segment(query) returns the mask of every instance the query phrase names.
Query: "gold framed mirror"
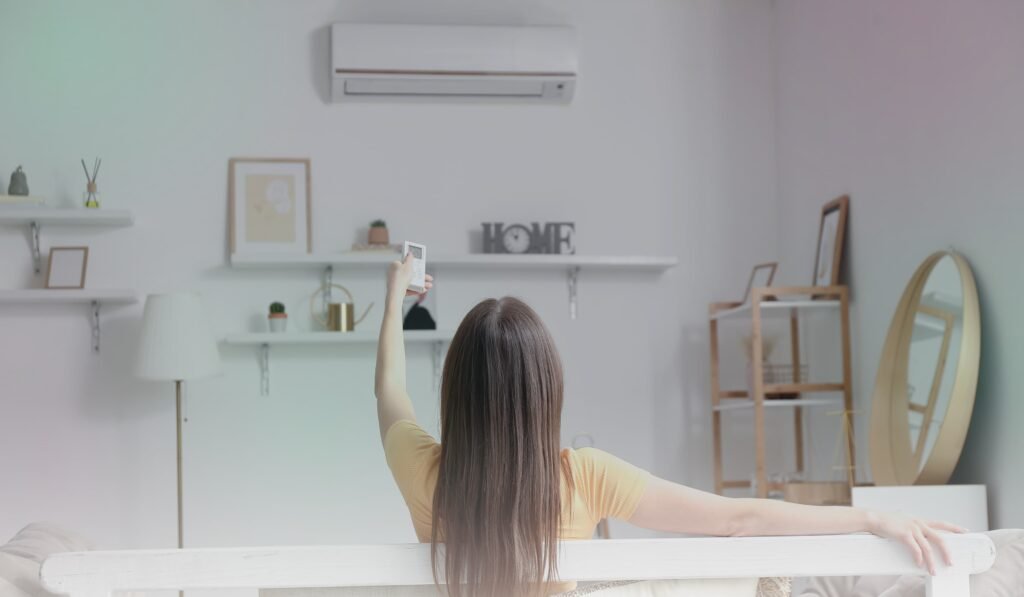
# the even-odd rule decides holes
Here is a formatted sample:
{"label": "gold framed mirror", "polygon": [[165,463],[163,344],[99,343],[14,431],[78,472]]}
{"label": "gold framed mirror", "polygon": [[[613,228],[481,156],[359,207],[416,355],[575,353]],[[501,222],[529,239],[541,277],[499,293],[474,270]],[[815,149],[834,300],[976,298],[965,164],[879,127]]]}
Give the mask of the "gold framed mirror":
{"label": "gold framed mirror", "polygon": [[873,479],[876,485],[946,484],[951,476],[962,451],[974,404],[980,356],[980,310],[974,278],[967,260],[954,252],[940,251],[931,255],[918,267],[904,291],[893,317],[883,348],[873,393],[870,429],[870,458]]}

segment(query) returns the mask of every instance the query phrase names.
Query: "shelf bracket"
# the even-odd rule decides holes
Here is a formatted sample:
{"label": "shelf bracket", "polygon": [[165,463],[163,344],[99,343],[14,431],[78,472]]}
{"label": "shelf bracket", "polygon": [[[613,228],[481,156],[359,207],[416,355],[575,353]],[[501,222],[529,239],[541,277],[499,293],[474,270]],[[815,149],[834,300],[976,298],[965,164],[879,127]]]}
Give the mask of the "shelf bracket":
{"label": "shelf bracket", "polygon": [[30,225],[31,229],[30,232],[31,236],[32,252],[34,271],[37,275],[41,273],[41,260],[40,237],[40,225],[34,221]]}
{"label": "shelf bracket", "polygon": [[270,347],[268,343],[263,343],[260,347],[259,359],[260,377],[260,396],[269,396],[270,392],[270,360],[269,362]]}
{"label": "shelf bracket", "polygon": [[329,306],[332,300],[333,276],[333,265],[327,265],[324,270],[323,276],[322,309],[322,313],[325,314],[328,312]]}
{"label": "shelf bracket", "polygon": [[568,269],[568,281],[569,303],[570,318],[573,320],[577,319],[578,289],[578,277],[580,270],[579,265]]}
{"label": "shelf bracket", "polygon": [[441,373],[443,358],[443,341],[440,340],[433,343],[432,359],[433,363],[433,386],[435,391],[439,390],[441,377]]}
{"label": "shelf bracket", "polygon": [[92,348],[94,353],[100,353],[100,303],[95,300],[91,302],[91,330]]}

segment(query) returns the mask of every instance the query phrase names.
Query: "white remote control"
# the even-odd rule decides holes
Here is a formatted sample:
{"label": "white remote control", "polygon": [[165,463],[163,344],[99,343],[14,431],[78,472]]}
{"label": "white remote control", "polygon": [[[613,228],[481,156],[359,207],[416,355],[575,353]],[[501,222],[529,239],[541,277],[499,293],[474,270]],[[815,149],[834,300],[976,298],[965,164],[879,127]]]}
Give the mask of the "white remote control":
{"label": "white remote control", "polygon": [[425,283],[425,277],[426,249],[425,245],[407,241],[404,243],[403,258],[411,253],[413,261],[413,276],[409,285],[409,289],[415,292],[422,293],[426,290]]}

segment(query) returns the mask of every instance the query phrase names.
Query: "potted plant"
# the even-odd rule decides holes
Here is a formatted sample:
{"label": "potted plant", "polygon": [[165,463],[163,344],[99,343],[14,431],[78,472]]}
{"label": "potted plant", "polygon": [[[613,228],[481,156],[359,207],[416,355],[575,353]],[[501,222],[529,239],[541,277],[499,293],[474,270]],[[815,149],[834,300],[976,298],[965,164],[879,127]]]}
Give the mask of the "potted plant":
{"label": "potted plant", "polygon": [[378,219],[371,222],[368,233],[368,244],[373,245],[389,245],[389,233],[384,220]]}
{"label": "potted plant", "polygon": [[280,302],[273,302],[269,308],[268,321],[269,327],[271,332],[285,332],[287,327],[287,316],[284,304]]}

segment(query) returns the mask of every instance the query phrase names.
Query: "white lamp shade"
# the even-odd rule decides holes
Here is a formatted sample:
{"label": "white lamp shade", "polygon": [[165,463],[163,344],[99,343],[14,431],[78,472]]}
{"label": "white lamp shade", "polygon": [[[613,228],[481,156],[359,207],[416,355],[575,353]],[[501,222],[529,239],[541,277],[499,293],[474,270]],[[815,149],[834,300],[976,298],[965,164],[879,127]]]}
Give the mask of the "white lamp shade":
{"label": "white lamp shade", "polygon": [[213,376],[220,372],[220,358],[216,340],[206,318],[199,295],[194,293],[173,293],[148,296],[145,305],[138,355],[137,374],[140,378],[165,381],[192,380]]}

